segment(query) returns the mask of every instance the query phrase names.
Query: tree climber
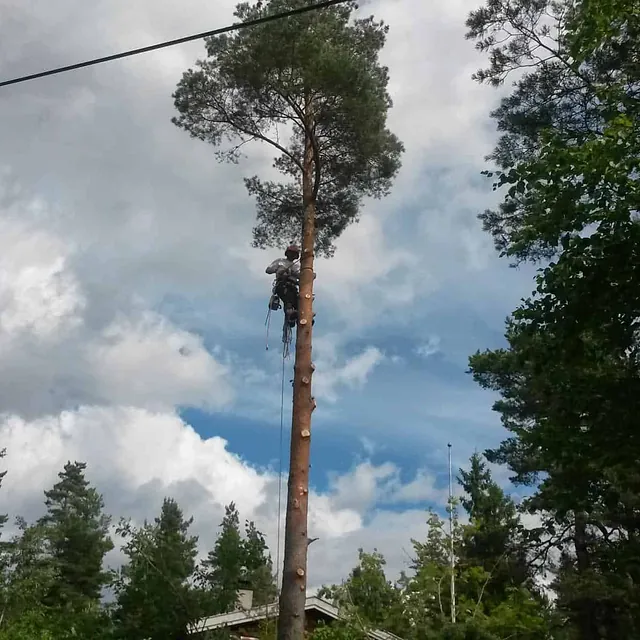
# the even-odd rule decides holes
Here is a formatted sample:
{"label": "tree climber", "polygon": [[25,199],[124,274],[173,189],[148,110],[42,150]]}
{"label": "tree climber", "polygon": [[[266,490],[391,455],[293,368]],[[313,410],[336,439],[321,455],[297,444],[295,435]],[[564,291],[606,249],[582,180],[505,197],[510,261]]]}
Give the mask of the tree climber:
{"label": "tree climber", "polygon": [[291,328],[295,326],[297,320],[298,302],[298,292],[300,272],[300,265],[299,261],[300,253],[299,248],[295,245],[290,245],[285,251],[285,258],[280,258],[273,261],[266,269],[267,274],[275,274],[276,278],[273,288],[273,292],[269,304],[270,310],[276,310],[280,309],[280,302],[284,306],[285,318]]}

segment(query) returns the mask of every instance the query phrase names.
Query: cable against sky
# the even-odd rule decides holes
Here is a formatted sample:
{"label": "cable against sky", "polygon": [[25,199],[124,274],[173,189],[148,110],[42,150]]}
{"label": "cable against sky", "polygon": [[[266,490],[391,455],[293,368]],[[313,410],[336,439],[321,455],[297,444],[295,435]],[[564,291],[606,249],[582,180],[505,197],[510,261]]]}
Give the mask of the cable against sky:
{"label": "cable against sky", "polygon": [[79,69],[145,53],[197,40],[267,23],[278,20],[348,2],[349,0],[323,0],[323,1],[281,13],[269,15],[250,21],[232,24],[228,26],[143,47],[62,67],[18,77],[0,82],[0,88]]}

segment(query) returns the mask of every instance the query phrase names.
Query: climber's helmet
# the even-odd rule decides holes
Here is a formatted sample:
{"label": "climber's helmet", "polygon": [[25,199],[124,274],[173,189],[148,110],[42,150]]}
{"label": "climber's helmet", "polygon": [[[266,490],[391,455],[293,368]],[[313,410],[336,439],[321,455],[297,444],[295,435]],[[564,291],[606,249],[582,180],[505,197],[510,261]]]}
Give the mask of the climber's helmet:
{"label": "climber's helmet", "polygon": [[290,260],[295,260],[299,258],[300,254],[300,252],[298,247],[299,246],[291,244],[293,245],[288,246],[286,250],[285,251],[285,257]]}

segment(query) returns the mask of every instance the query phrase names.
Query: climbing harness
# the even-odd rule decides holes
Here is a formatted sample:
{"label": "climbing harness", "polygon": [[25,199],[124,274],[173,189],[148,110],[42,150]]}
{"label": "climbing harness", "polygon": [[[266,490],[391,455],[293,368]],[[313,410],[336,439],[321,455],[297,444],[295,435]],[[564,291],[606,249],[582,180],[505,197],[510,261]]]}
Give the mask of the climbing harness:
{"label": "climbing harness", "polygon": [[[269,350],[269,334],[271,319],[271,313],[284,307],[284,319],[282,335],[283,351],[283,356],[285,359],[289,357],[295,323],[292,317],[297,318],[298,308],[298,284],[294,279],[289,276],[283,278],[276,276],[272,288],[272,294],[269,301],[267,315],[265,320],[266,334],[266,350]],[[296,301],[294,307],[291,300],[292,294],[294,288]],[[289,267],[298,262],[298,260],[294,260]]]}

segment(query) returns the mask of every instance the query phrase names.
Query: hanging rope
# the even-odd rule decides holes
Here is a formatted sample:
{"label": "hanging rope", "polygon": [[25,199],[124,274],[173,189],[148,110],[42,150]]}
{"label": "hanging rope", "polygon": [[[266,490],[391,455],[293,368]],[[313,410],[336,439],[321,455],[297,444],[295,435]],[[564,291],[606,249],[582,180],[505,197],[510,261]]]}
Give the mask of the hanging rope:
{"label": "hanging rope", "polygon": [[278,485],[278,502],[277,525],[277,539],[276,568],[276,585],[278,588],[280,573],[280,553],[281,531],[282,480],[283,462],[283,451],[284,411],[285,370],[285,361],[286,359],[284,349],[283,351],[282,362],[281,385],[280,423],[279,444],[279,462]]}
{"label": "hanging rope", "polygon": [[286,315],[285,317],[283,328],[283,358],[287,359],[290,354],[290,349],[292,341],[292,331],[288,323]]}
{"label": "hanging rope", "polygon": [[269,308],[266,317],[265,321],[266,333],[266,349],[268,352],[269,348],[269,335],[271,316],[272,311],[270,307]]}

